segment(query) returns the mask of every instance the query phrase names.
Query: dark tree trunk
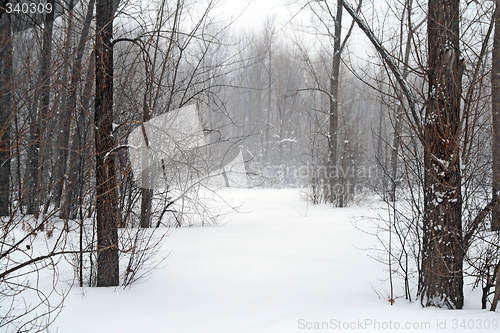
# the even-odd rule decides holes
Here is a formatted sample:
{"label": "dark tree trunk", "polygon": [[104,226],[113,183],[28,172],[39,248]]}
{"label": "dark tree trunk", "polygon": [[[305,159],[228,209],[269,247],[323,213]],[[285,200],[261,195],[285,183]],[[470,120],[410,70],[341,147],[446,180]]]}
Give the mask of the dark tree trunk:
{"label": "dark tree trunk", "polygon": [[494,273],[495,283],[495,288],[494,297],[492,301],[490,310],[492,311],[496,311],[497,306],[500,299],[500,261],[497,265],[497,266]]}
{"label": "dark tree trunk", "polygon": [[264,165],[270,165],[270,150],[270,131],[271,127],[272,93],[272,47],[273,47],[272,43],[273,35],[271,30],[271,33],[269,42],[268,61],[269,66],[268,71],[268,93],[266,119],[265,132],[265,136],[266,146],[264,160]]}
{"label": "dark tree trunk", "polygon": [[[500,189],[500,21],[500,1],[496,0],[496,8],[494,14],[494,18],[495,22],[493,43],[492,60],[492,71],[491,75],[492,95],[492,170],[493,174],[492,185],[493,198],[498,197]],[[492,231],[500,231],[500,206],[494,206],[492,213],[492,223],[491,227]]]}
{"label": "dark tree trunk", "polygon": [[[142,177],[141,200],[141,207],[140,226],[143,228],[149,228],[151,223],[150,218],[151,220],[152,201],[153,193],[151,181],[151,175],[148,169],[141,171],[143,172]],[[151,87],[148,80],[147,84],[146,82],[147,87],[144,98],[143,111],[143,123],[151,119],[151,115],[149,109],[147,99],[148,91]],[[146,146],[149,146],[149,140],[146,134],[145,128],[143,125],[143,133],[146,144]]]}
{"label": "dark tree trunk", "polygon": [[[493,199],[498,198],[500,189],[500,0],[496,0],[494,5],[496,5],[493,18],[495,22],[493,42],[491,83],[492,85],[492,132],[492,152],[493,162],[492,166],[493,170],[493,184],[492,182]],[[500,261],[496,267],[495,282],[495,292],[491,307],[491,311],[496,311],[497,306],[500,298]],[[497,205],[492,208],[492,223],[491,227],[492,231],[500,231],[500,207]]]}
{"label": "dark tree trunk", "polygon": [[152,202],[153,190],[148,188],[142,188],[141,191],[141,197],[142,195],[141,204],[141,215],[140,226],[143,228],[149,228],[151,224],[151,216]]}
{"label": "dark tree trunk", "polygon": [[[394,122],[394,133],[392,145],[391,150],[391,171],[390,178],[391,186],[388,192],[389,197],[389,201],[394,202],[396,201],[397,182],[398,160],[399,148],[400,144],[400,140],[399,140],[402,128],[402,123],[403,107],[401,104],[397,106]],[[399,98],[400,102],[402,99],[401,95]]]}
{"label": "dark tree trunk", "polygon": [[[339,77],[341,58],[341,42],[342,20],[343,8],[342,4],[338,1],[336,15],[334,37],[334,53],[332,63],[332,71],[330,79],[329,110],[329,124],[328,147],[328,176],[330,191],[330,202],[334,204],[336,196],[335,190],[338,180],[338,178],[333,176],[339,174],[336,172],[337,162],[338,127],[338,103]],[[340,193],[341,198],[339,206],[341,207],[345,204],[342,199],[344,193]]]}
{"label": "dark tree trunk", "polygon": [[119,282],[118,241],[118,213],[117,209],[118,203],[114,150],[114,140],[112,134],[113,106],[113,51],[112,47],[113,19],[113,0],[97,0],[96,7],[96,82],[95,115],[96,175],[96,202],[97,224],[97,261],[97,286],[117,286]]}
{"label": "dark tree trunk", "polygon": [[0,16],[0,216],[9,216],[10,196],[10,125],[12,114],[12,51],[10,18],[9,14],[3,12]]}
{"label": "dark tree trunk", "polygon": [[36,122],[37,117],[36,112],[36,107],[30,106],[28,109],[28,114],[27,118],[30,125],[29,130],[29,144],[27,150],[26,168],[25,170],[24,181],[23,200],[26,204],[26,214],[34,214],[35,212],[36,181],[37,177],[38,159],[37,151],[38,147],[36,140],[36,136],[35,132]]}
{"label": "dark tree trunk", "polygon": [[[35,130],[36,142],[38,146],[38,152],[37,156],[38,162],[36,186],[35,189],[36,193],[35,210],[34,212],[35,216],[39,214],[40,207],[44,199],[45,193],[45,182],[43,181],[45,158],[45,154],[47,151],[47,142],[49,135],[46,131],[47,125],[51,118],[49,106],[50,100],[50,79],[51,75],[50,70],[52,58],[52,42],[54,11],[50,13],[46,13],[42,41],[42,50],[40,70],[41,84],[40,97],[39,116]],[[53,9],[55,0],[50,0],[47,2],[52,4]]]}
{"label": "dark tree trunk", "polygon": [[463,306],[463,273],[462,269],[464,253],[462,245],[462,229],[461,212],[462,204],[460,158],[459,149],[460,137],[459,129],[460,115],[461,79],[464,68],[460,59],[459,40],[459,0],[448,1],[430,0],[428,4],[428,57],[429,67],[428,71],[429,89],[424,128],[424,162],[425,172],[422,270],[419,283],[419,290],[421,294],[421,301],[424,306],[437,306],[460,310]]}
{"label": "dark tree trunk", "polygon": [[386,167],[387,161],[385,161],[384,151],[383,146],[383,139],[386,135],[386,131],[384,123],[384,108],[383,95],[381,95],[381,99],[379,115],[379,122],[377,138],[377,142],[376,159],[378,162],[378,166],[380,175],[382,175],[381,180],[382,192],[382,196],[386,201],[387,195],[387,190],[388,184],[387,186]]}

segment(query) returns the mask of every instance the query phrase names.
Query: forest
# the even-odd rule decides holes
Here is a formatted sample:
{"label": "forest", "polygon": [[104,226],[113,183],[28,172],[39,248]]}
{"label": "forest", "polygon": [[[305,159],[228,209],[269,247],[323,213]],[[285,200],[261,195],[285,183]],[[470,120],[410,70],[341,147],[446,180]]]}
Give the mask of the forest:
{"label": "forest", "polygon": [[[251,28],[237,24],[252,0],[240,5],[239,14],[224,14],[234,0],[88,0],[0,0],[0,330],[8,332],[49,331],[71,289],[130,288],[138,282],[145,284],[166,259],[160,259],[171,234],[190,227],[214,228],[223,225],[225,216],[239,211],[239,205],[227,198],[228,188],[286,196],[293,188],[310,207],[323,207],[335,225],[337,215],[351,208],[369,211],[369,202],[375,200],[382,213],[368,218],[376,233],[366,225],[354,227],[375,237],[380,249],[376,257],[386,282],[388,304],[401,298],[424,308],[467,309],[469,290],[476,290],[480,309],[496,312],[500,293],[500,1],[378,0],[282,0],[276,9],[280,14],[262,15]],[[61,279],[70,286],[64,293],[60,291]],[[269,212],[269,224],[281,217]],[[298,329],[308,326],[302,318]]]}

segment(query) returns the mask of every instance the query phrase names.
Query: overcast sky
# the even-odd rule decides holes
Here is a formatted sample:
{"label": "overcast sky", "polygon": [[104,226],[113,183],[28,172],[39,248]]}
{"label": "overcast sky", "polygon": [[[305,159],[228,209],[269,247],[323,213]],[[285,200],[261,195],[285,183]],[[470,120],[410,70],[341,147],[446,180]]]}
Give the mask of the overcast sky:
{"label": "overcast sky", "polygon": [[289,8],[285,4],[285,0],[223,0],[217,9],[224,17],[236,19],[233,29],[260,29],[267,16],[277,16],[277,22],[286,21],[289,16]]}
{"label": "overcast sky", "polygon": [[[311,14],[309,10],[302,10],[299,14],[300,8],[297,4],[292,6],[286,4],[291,0],[221,0],[221,2],[214,12],[226,21],[231,19],[235,20],[232,26],[231,30],[235,31],[242,30],[254,30],[258,31],[262,29],[265,20],[268,16],[272,17],[275,16],[275,23],[277,28],[280,29],[288,22],[293,15],[295,24],[300,21],[306,25],[311,24]],[[362,32],[358,29],[354,29],[350,40],[350,44],[349,48],[354,51],[355,57],[367,58],[367,53],[372,53],[371,47]],[[346,27],[351,23],[347,13],[344,13]],[[293,28],[292,25],[287,25],[287,28]],[[289,32],[291,30],[285,29]]]}

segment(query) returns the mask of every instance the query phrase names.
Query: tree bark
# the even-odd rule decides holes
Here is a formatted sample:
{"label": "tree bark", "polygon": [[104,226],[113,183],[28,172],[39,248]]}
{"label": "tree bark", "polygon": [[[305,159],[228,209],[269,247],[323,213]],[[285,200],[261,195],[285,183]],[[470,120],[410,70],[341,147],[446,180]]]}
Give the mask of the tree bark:
{"label": "tree bark", "polygon": [[[71,115],[67,112],[69,104],[69,100],[72,81],[71,79],[68,88],[63,87],[62,99],[60,116],[58,120],[58,125],[61,130],[58,133],[57,143],[55,151],[56,153],[56,162],[53,168],[54,170],[54,180],[52,185],[53,189],[51,200],[57,208],[60,206],[62,191],[66,176],[66,171],[69,143],[69,134],[71,123]],[[74,0],[69,0],[68,18],[68,22],[65,45],[64,48],[64,70],[62,80],[63,82],[67,82],[70,65],[70,58],[71,43],[73,32],[73,5]],[[73,66],[73,73],[75,70],[75,66]]]}
{"label": "tree bark", "polygon": [[265,134],[265,141],[266,146],[264,160],[264,165],[271,165],[270,160],[270,135],[271,123],[272,101],[272,58],[273,36],[274,30],[271,30],[269,38],[268,63],[268,84],[267,107],[266,117]]}
{"label": "tree bark", "polygon": [[[494,15],[493,19],[495,23],[493,40],[491,81],[492,89],[492,157],[493,161],[492,165],[493,177],[492,188],[493,194],[493,198],[498,200],[500,188],[500,0],[496,0]],[[500,298],[500,261],[496,267],[495,286],[495,292],[491,307],[491,311],[496,311],[497,306]],[[492,210],[492,223],[491,227],[492,231],[500,231],[500,205],[495,205]]]}
{"label": "tree bark", "polygon": [[10,125],[12,113],[12,39],[10,16],[6,12],[0,13],[0,216],[8,216],[10,208],[10,160],[11,156],[10,151]]}
{"label": "tree bark", "polygon": [[491,305],[490,311],[491,311],[495,312],[499,301],[500,299],[500,261],[499,261],[496,267],[494,277],[496,282],[495,287],[494,297],[492,302]]}
{"label": "tree bark", "polygon": [[113,50],[112,46],[113,22],[113,0],[97,0],[96,5],[96,83],[95,114],[94,118],[95,124],[96,166],[96,188],[97,238],[97,266],[97,286],[117,286],[119,282],[118,231],[118,202],[114,150],[114,139],[112,135],[113,105]]}
{"label": "tree bark", "polygon": [[429,88],[424,127],[424,208],[422,270],[419,283],[422,305],[445,307],[452,309],[461,309],[463,305],[463,260],[461,208],[462,208],[460,154],[459,146],[460,142],[459,124],[460,120],[461,78],[464,70],[459,48],[459,0],[449,1],[429,0],[428,5],[428,76]]}
{"label": "tree bark", "polygon": [[[492,88],[492,175],[492,192],[493,197],[498,197],[500,189],[500,21],[500,0],[495,0],[496,6],[494,13],[494,18],[495,23],[493,40],[492,63],[491,84]],[[493,207],[491,229],[493,231],[500,231],[500,206]]]}
{"label": "tree bark", "polygon": [[[335,190],[338,180],[334,175],[337,175],[336,169],[337,165],[337,152],[338,130],[338,105],[339,77],[341,57],[341,43],[342,21],[343,7],[340,1],[337,4],[337,10],[335,20],[334,43],[334,51],[332,63],[332,71],[330,79],[329,110],[329,122],[328,145],[328,176],[330,191],[330,202],[334,204],[336,197]],[[340,200],[340,208],[344,205],[343,200]],[[340,193],[341,198],[345,193]]]}
{"label": "tree bark", "polygon": [[[153,191],[151,181],[151,175],[149,169],[147,169],[142,171],[142,183],[143,185],[141,189],[141,209],[140,224],[141,228],[149,228],[151,223],[152,203]],[[142,121],[144,123],[150,120],[151,116],[147,101],[148,88],[149,89],[153,88],[149,85],[150,80],[146,83],[147,87],[144,97],[143,112],[143,117]],[[143,133],[147,148],[149,145],[149,140],[146,133],[145,127],[143,125]],[[145,158],[149,158],[146,155]]]}

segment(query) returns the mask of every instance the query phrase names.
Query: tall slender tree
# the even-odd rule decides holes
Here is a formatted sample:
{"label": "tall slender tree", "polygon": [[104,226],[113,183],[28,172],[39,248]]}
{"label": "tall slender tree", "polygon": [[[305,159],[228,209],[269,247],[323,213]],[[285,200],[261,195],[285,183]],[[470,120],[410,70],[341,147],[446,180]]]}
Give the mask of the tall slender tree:
{"label": "tall slender tree", "polygon": [[[500,189],[500,0],[495,0],[495,9],[493,19],[495,23],[494,28],[492,59],[491,84],[492,88],[492,157],[493,161],[492,165],[493,177],[492,187],[493,195],[493,199],[498,198]],[[500,261],[496,267],[495,288],[494,298],[491,307],[491,311],[495,311],[500,299]],[[500,231],[500,208],[497,204],[492,211],[492,222],[491,229],[494,231]]]}
{"label": "tall slender tree", "polygon": [[[493,43],[492,60],[491,84],[492,94],[492,164],[493,178],[492,185],[493,197],[498,197],[500,189],[500,21],[500,1],[495,0],[496,8],[495,7],[494,18],[495,22]],[[493,207],[492,216],[492,231],[500,231],[500,206]]]}
{"label": "tall slender tree", "polygon": [[[42,38],[42,51],[40,61],[40,84],[39,107],[38,118],[36,122],[35,133],[35,142],[37,150],[37,168],[36,176],[33,173],[33,177],[36,177],[35,187],[35,204],[33,213],[37,216],[39,214],[40,208],[45,197],[45,185],[43,180],[45,163],[45,155],[47,151],[47,144],[49,135],[46,130],[51,117],[50,111],[51,73],[50,69],[52,64],[52,45],[54,14],[54,10],[45,14],[44,28]],[[47,3],[52,5],[54,9],[55,0],[49,0]]]}
{"label": "tall slender tree", "polygon": [[0,100],[0,216],[9,216],[10,196],[10,120],[12,113],[12,40],[10,14],[6,13],[3,9],[0,9]]}
{"label": "tall slender tree", "polygon": [[113,46],[112,42],[113,30],[113,0],[96,0],[96,45],[95,49],[96,79],[95,114],[94,118],[95,124],[96,166],[96,193],[97,233],[97,286],[115,286],[119,285],[118,238],[118,201],[116,177],[115,160],[113,149],[115,144],[112,134],[113,108]]}
{"label": "tall slender tree", "polygon": [[[338,111],[339,100],[339,86],[340,78],[339,78],[341,58],[341,44],[342,22],[343,7],[341,3],[337,2],[337,7],[335,19],[334,44],[334,50],[332,62],[332,70],[330,78],[329,111],[328,153],[328,171],[330,191],[330,202],[334,203],[336,194],[334,188],[335,190],[337,179],[332,175],[336,174],[337,160],[338,122],[339,110]],[[341,193],[339,197],[339,206],[344,207],[343,193]]]}

